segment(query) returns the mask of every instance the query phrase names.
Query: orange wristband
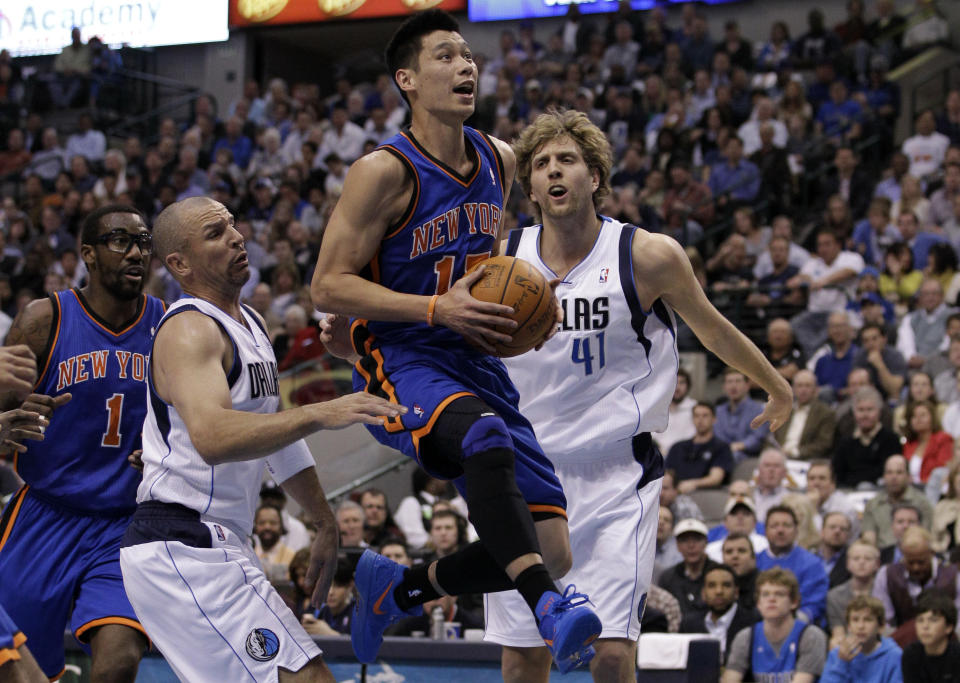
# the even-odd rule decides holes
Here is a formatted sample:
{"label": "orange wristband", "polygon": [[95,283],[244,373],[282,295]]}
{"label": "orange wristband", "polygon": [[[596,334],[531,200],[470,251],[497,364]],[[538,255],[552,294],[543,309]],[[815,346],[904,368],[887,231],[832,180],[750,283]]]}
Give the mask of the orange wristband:
{"label": "orange wristband", "polygon": [[426,321],[429,327],[434,325],[433,321],[435,310],[436,305],[439,295],[436,294],[432,296],[428,305]]}

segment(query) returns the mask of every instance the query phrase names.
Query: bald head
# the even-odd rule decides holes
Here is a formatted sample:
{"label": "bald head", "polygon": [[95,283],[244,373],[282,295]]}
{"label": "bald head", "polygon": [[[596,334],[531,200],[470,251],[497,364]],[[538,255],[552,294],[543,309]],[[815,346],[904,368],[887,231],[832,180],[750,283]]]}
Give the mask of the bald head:
{"label": "bald head", "polygon": [[931,553],[931,535],[926,529],[921,526],[911,526],[903,532],[901,544],[901,550],[905,552],[910,551],[921,553]]}
{"label": "bald head", "polygon": [[184,248],[187,242],[191,229],[201,227],[195,224],[197,217],[206,211],[214,211],[218,208],[226,210],[224,206],[216,201],[207,197],[191,197],[172,204],[162,211],[158,216],[154,224],[153,236],[155,253],[165,265],[168,255]]}

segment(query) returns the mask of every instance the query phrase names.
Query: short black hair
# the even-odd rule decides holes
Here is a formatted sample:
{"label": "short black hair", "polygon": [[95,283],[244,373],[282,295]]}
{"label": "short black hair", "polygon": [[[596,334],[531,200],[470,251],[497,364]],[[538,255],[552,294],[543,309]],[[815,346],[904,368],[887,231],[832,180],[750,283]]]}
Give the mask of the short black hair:
{"label": "short black hair", "polygon": [[716,416],[716,411],[715,406],[711,403],[707,401],[699,401],[694,405],[693,409],[700,407],[708,409],[712,415]]}
{"label": "short black hair", "polygon": [[708,573],[719,570],[729,573],[732,578],[734,582],[735,587],[737,586],[736,581],[737,577],[735,572],[729,565],[725,564],[717,564],[705,569],[703,575],[704,579]]}
{"label": "short black hair", "polygon": [[769,520],[772,514],[777,513],[781,513],[789,515],[793,521],[794,525],[797,526],[798,522],[797,516],[794,510],[787,506],[781,504],[772,507],[767,511],[765,519],[765,525],[769,526]]}
{"label": "short black hair", "polygon": [[953,601],[942,591],[935,588],[924,590],[917,599],[916,612],[917,616],[928,611],[935,615],[942,616],[951,629],[955,627],[957,623],[957,610]]}
{"label": "short black hair", "polygon": [[756,557],[756,553],[751,541],[749,535],[742,532],[730,532],[722,541],[721,548],[727,544],[727,542],[737,540],[746,540],[752,557]]}
{"label": "short black hair", "polygon": [[338,560],[336,570],[333,579],[333,584],[340,586],[348,586],[354,579],[354,566],[348,559],[344,558]]}
{"label": "short black hair", "polygon": [[[398,69],[405,68],[416,68],[418,56],[422,45],[422,37],[436,31],[448,31],[460,33],[459,23],[447,12],[437,9],[433,9],[416,13],[403,22],[391,38],[385,49],[384,58],[390,77],[395,79],[395,75]],[[408,101],[405,93],[401,92],[402,97]]]}
{"label": "short black hair", "polygon": [[105,216],[116,213],[127,213],[139,216],[146,226],[147,221],[143,213],[132,206],[120,204],[108,204],[93,210],[84,220],[81,231],[81,244],[94,245],[101,229],[101,221]]}

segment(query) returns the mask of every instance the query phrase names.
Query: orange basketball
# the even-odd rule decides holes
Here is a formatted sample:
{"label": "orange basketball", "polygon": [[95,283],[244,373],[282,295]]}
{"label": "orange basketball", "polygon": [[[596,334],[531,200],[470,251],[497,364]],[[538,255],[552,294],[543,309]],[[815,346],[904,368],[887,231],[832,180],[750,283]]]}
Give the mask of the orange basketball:
{"label": "orange basketball", "polygon": [[554,321],[555,302],[550,286],[544,275],[525,260],[500,254],[483,261],[468,272],[472,272],[481,265],[485,267],[483,277],[471,287],[471,295],[480,300],[510,306],[515,311],[512,317],[519,325],[511,334],[513,340],[507,344],[491,342],[500,357],[510,357],[519,355],[533,348],[543,340]]}

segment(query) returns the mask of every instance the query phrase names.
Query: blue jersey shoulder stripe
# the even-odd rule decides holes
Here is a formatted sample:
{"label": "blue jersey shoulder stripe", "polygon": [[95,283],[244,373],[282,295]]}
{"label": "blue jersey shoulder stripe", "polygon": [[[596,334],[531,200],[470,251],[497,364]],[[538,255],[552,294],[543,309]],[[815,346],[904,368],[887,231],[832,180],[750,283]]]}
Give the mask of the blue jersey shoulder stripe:
{"label": "blue jersey shoulder stripe", "polygon": [[637,340],[644,348],[648,356],[651,346],[651,342],[645,335],[643,330],[647,315],[643,310],[636,291],[633,272],[632,247],[632,240],[637,228],[632,225],[624,225],[621,231],[619,246],[619,266],[621,286],[631,314],[631,325],[637,335]]}
{"label": "blue jersey shoulder stripe", "polygon": [[522,235],[524,228],[515,228],[508,233],[508,236],[506,248],[506,255],[512,256],[516,256],[522,237]]}

